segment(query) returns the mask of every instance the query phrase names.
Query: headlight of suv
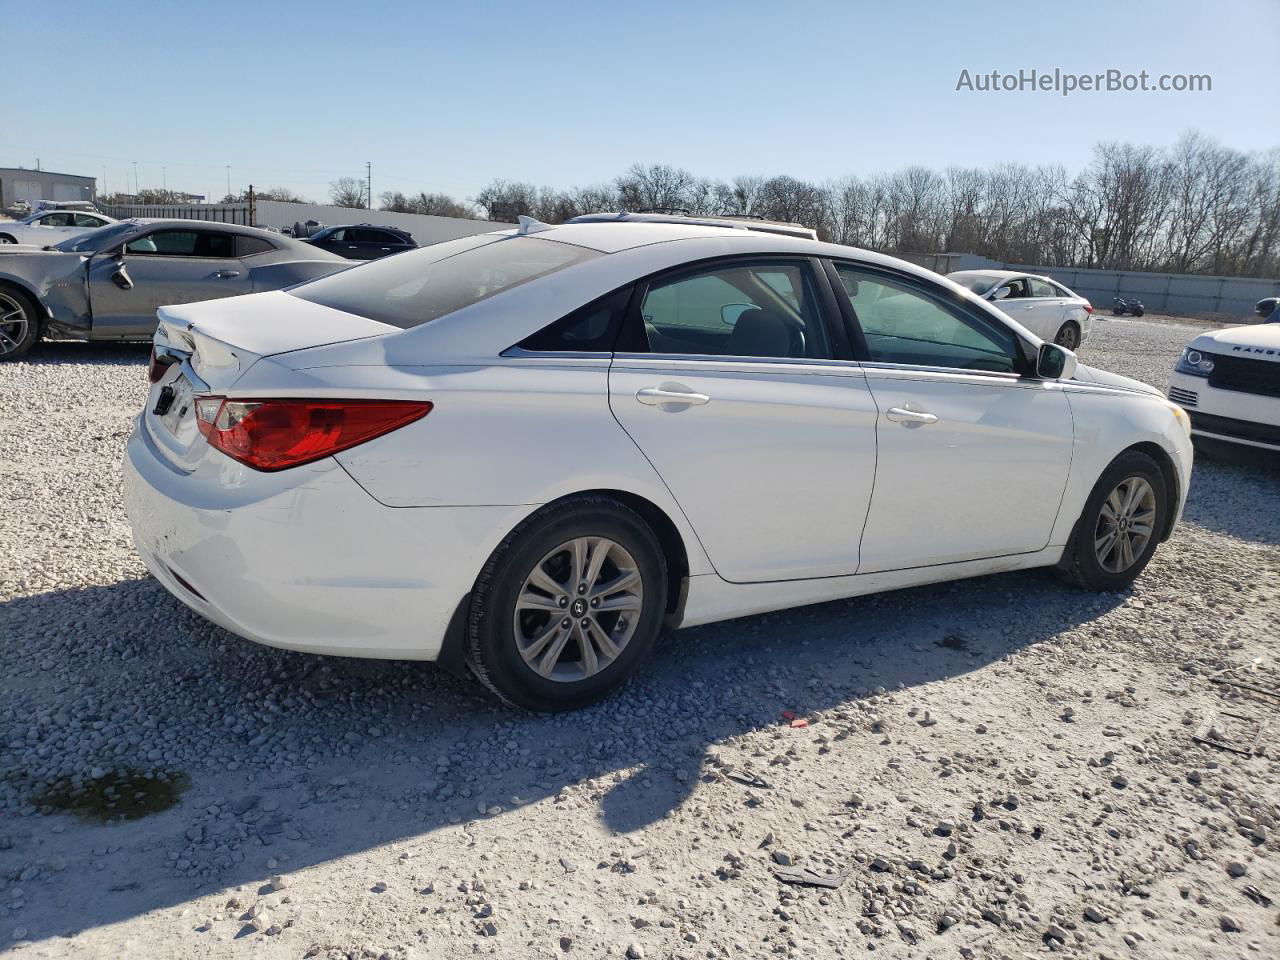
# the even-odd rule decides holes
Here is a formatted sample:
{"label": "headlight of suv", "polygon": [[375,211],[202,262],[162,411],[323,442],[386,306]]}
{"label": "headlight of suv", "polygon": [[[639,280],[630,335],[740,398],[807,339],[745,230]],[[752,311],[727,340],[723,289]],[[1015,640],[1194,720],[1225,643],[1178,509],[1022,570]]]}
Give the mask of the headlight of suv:
{"label": "headlight of suv", "polygon": [[1184,350],[1175,367],[1176,372],[1199,377],[1208,377],[1214,368],[1214,356],[1189,347]]}

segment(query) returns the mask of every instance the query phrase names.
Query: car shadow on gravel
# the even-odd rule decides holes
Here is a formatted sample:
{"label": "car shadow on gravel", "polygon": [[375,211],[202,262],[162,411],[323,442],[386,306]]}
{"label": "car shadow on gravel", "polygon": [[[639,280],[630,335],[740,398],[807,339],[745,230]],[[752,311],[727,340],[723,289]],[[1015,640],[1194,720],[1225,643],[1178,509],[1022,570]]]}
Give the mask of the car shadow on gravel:
{"label": "car shadow on gravel", "polygon": [[33,365],[69,364],[90,365],[118,365],[145,364],[148,360],[151,346],[150,342],[88,342],[64,340],[60,341],[40,341],[18,362]]}
{"label": "car shadow on gravel", "polygon": [[[429,846],[432,833],[466,821],[504,816],[581,784],[594,802],[567,810],[617,834],[640,830],[682,805],[709,770],[708,756],[717,746],[755,731],[809,724],[804,734],[832,736],[855,721],[841,712],[878,690],[909,689],[975,671],[1105,613],[1125,598],[1076,592],[1043,572],[1028,571],[830,603],[669,633],[642,674],[604,704],[566,716],[531,715],[497,704],[472,683],[423,664],[335,659],[278,651],[240,640],[189,612],[150,578],[16,599],[0,606],[1,743],[27,743],[0,758],[0,799],[29,804],[0,828],[0,875],[25,876],[50,906],[31,919],[36,937],[72,934],[231,887],[263,883],[273,857],[289,872],[408,839]],[[51,779],[95,768],[156,767],[188,775],[192,787],[175,808],[140,820],[108,825],[69,822],[67,815],[29,806]],[[733,786],[743,794],[785,785],[788,767],[764,757]]]}

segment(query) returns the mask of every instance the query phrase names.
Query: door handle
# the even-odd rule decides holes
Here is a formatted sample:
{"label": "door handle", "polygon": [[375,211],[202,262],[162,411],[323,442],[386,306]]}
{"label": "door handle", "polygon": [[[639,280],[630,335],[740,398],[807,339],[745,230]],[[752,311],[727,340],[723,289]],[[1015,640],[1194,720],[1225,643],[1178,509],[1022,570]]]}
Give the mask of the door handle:
{"label": "door handle", "polygon": [[648,405],[666,405],[670,404],[693,405],[703,405],[709,402],[710,396],[681,388],[649,387],[637,391],[636,398],[640,403]]}
{"label": "door handle", "polygon": [[216,272],[215,277],[222,279],[228,279],[240,276],[239,271],[224,269]]}
{"label": "door handle", "polygon": [[1024,305],[1023,309],[1026,310],[1030,310],[1034,309],[1035,305],[1033,304],[1026,304],[1028,305]]}
{"label": "door handle", "polygon": [[938,417],[931,413],[912,410],[900,407],[891,407],[886,412],[886,419],[895,422],[922,424],[932,424],[938,422]]}

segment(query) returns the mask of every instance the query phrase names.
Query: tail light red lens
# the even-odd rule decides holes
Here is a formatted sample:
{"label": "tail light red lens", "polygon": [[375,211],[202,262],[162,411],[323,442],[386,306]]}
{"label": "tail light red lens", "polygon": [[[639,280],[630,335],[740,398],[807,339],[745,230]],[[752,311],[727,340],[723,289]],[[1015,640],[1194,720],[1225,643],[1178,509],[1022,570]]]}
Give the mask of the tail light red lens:
{"label": "tail light red lens", "polygon": [[1084,304],[1084,308],[1087,314],[1092,314],[1094,310],[1093,306],[1087,302]]}
{"label": "tail light red lens", "polygon": [[260,471],[277,471],[327,457],[392,431],[426,416],[434,405],[428,401],[264,399],[258,400],[234,400],[221,397],[200,397],[196,399],[196,424],[211,446],[236,460]]}
{"label": "tail light red lens", "polygon": [[163,377],[165,372],[169,366],[176,362],[175,358],[168,356],[158,356],[154,346],[152,346],[148,371],[148,378],[151,383],[156,383]]}

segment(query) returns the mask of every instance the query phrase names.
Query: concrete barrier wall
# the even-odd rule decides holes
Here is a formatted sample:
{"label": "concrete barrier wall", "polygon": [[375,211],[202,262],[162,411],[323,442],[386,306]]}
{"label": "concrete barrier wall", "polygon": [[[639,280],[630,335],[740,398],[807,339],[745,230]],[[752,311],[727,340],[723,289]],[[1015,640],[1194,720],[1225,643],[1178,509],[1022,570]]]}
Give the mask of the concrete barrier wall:
{"label": "concrete barrier wall", "polygon": [[1258,300],[1272,296],[1280,296],[1280,280],[1103,270],[1007,264],[1005,268],[1050,276],[1088,299],[1099,309],[1109,309],[1113,297],[1138,298],[1150,312],[1180,315],[1216,314],[1239,319],[1254,319],[1254,307]]}

